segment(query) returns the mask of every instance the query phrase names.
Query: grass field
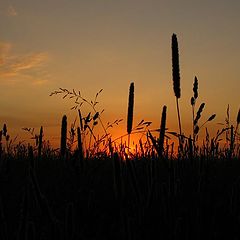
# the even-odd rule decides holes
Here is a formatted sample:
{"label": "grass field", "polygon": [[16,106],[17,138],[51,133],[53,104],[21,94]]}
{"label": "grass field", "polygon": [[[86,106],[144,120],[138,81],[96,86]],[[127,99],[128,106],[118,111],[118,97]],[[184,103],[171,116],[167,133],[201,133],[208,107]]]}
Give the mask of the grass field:
{"label": "grass field", "polygon": [[[62,117],[60,147],[54,150],[44,137],[44,128],[42,126],[37,134],[32,128],[25,128],[33,140],[32,144],[17,143],[9,135],[6,123],[0,132],[0,239],[38,240],[49,239],[55,240],[88,239],[175,239],[240,239],[240,151],[239,138],[240,110],[234,124],[230,124],[228,110],[225,124],[214,137],[210,137],[205,124],[211,124],[216,115],[212,114],[204,123],[200,124],[201,115],[204,110],[205,103],[198,104],[198,78],[194,77],[193,88],[193,96],[190,100],[192,111],[192,133],[189,137],[183,134],[179,101],[181,95],[179,58],[177,36],[172,34],[172,52],[173,88],[176,101],[177,118],[179,131],[174,132],[166,128],[167,116],[167,106],[163,107],[161,120],[158,129],[151,129],[151,123],[143,120],[133,127],[134,109],[134,83],[130,83],[127,117],[126,135],[120,136],[117,140],[110,137],[109,129],[120,123],[122,118],[106,124],[101,119],[103,112],[98,110],[98,96],[102,90],[97,93],[95,99],[90,101],[81,96],[80,92],[61,88],[51,93],[51,96],[60,95],[74,103],[72,108],[77,114],[77,118],[70,126],[66,115]],[[132,146],[131,138],[134,133],[141,133],[142,138]],[[86,113],[82,110],[84,105],[89,105],[92,110]],[[206,131],[205,139],[199,139],[199,131]],[[176,139],[175,145],[169,141],[171,137]],[[102,135],[97,134],[97,128],[101,128]]]}

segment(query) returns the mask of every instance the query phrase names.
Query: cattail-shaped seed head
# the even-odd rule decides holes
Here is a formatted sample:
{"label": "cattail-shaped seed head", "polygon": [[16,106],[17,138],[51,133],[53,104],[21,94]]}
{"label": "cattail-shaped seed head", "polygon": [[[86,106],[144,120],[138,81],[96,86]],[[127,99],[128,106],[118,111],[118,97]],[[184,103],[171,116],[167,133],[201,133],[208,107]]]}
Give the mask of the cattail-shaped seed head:
{"label": "cattail-shaped seed head", "polygon": [[133,81],[130,85],[129,91],[128,108],[127,125],[127,131],[129,135],[132,131],[133,117],[134,100],[134,85]]}
{"label": "cattail-shaped seed head", "polygon": [[67,117],[65,114],[62,119],[61,134],[61,140],[60,153],[62,157],[64,157],[66,152],[67,138]]}
{"label": "cattail-shaped seed head", "polygon": [[164,147],[165,128],[166,130],[166,113],[167,107],[164,105],[163,107],[161,121],[160,132],[159,143],[159,147],[160,153],[161,155]]}
{"label": "cattail-shaped seed head", "polygon": [[194,98],[197,99],[198,97],[198,80],[196,76],[195,75],[193,87]]}
{"label": "cattail-shaped seed head", "polygon": [[173,34],[172,37],[172,69],[173,85],[174,93],[176,97],[176,98],[180,98],[181,94],[180,83],[180,73],[179,62],[179,58],[178,43],[176,34]]}

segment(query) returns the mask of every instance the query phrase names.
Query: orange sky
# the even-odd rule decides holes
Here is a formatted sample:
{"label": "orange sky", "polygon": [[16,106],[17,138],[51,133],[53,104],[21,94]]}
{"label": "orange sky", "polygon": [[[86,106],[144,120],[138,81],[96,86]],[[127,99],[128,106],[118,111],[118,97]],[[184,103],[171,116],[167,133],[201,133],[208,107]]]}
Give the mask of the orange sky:
{"label": "orange sky", "polygon": [[106,109],[102,117],[105,123],[117,119],[123,118],[124,120],[115,131],[114,135],[126,134],[126,122],[128,91],[130,82],[135,81],[135,97],[134,120],[135,125],[142,119],[153,122],[152,128],[159,128],[161,112],[163,105],[167,105],[167,127],[173,131],[178,131],[174,95],[172,86],[171,63],[171,34],[176,32],[179,42],[182,98],[180,100],[183,128],[185,135],[191,134],[191,110],[190,101],[194,76],[199,78],[199,96],[197,107],[202,102],[206,102],[206,107],[202,117],[202,122],[208,118],[211,114],[216,113],[218,117],[208,126],[214,132],[220,126],[216,124],[225,120],[227,104],[230,104],[231,118],[234,125],[239,105],[239,79],[240,73],[239,62],[240,48],[239,41],[240,3],[234,0],[192,1],[143,0],[117,1],[83,1],[47,0],[30,2],[26,0],[16,0],[10,1],[2,0],[0,10],[0,86],[1,90],[0,101],[0,125],[7,123],[12,137],[17,135],[23,139],[29,139],[20,128],[25,127],[32,127],[39,129],[42,124],[45,130],[45,138],[56,144],[59,140],[61,117],[66,113],[70,121],[77,114],[70,110],[71,102],[62,100],[60,96],[49,97],[50,93],[60,87],[71,89],[81,90],[83,96],[91,100],[102,87],[104,90],[99,97],[99,109]]}

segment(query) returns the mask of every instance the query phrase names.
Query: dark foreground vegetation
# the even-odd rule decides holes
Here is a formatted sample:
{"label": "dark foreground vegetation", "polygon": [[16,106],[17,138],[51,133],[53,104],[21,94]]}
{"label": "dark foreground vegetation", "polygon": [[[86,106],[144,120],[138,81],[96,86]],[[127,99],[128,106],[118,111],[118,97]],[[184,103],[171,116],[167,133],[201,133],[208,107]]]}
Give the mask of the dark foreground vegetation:
{"label": "dark foreground vegetation", "polygon": [[220,239],[240,239],[240,160],[236,159],[197,157],[192,159],[168,160],[166,166],[162,160],[155,156],[150,156],[135,158],[131,160],[122,160],[116,152],[112,157],[96,158],[80,161],[73,156],[64,160],[57,157],[44,156],[40,159],[31,156],[14,158],[8,155],[1,159],[0,186],[0,235],[2,240],[13,239],[113,239]]}
{"label": "dark foreground vegetation", "polygon": [[[175,33],[172,37],[173,85],[176,102],[179,133],[169,131],[166,126],[167,107],[163,105],[160,129],[150,129],[151,122],[143,120],[133,128],[134,83],[130,83],[127,122],[127,134],[119,138],[120,142],[113,140],[108,129],[119,124],[121,119],[104,125],[101,119],[102,111],[97,110],[98,96],[102,90],[97,93],[94,101],[89,101],[81,96],[81,92],[71,91],[61,88],[50,95],[59,95],[63,94],[63,98],[74,100],[73,110],[77,110],[78,116],[68,131],[67,116],[62,117],[60,148],[54,150],[44,138],[43,127],[36,135],[33,128],[24,128],[31,136],[35,144],[16,143],[9,135],[6,123],[0,133],[0,240],[93,240],[97,239],[112,240],[165,239],[163,240],[240,239],[240,152],[238,128],[240,124],[240,110],[235,124],[230,124],[229,106],[227,110],[227,116],[224,124],[214,137],[210,137],[207,128],[205,128],[206,135],[200,145],[199,133],[207,123],[215,119],[215,113],[200,125],[205,103],[201,103],[195,115],[195,109],[198,96],[198,79],[194,77],[193,96],[190,101],[192,110],[192,135],[188,136],[184,135],[181,120],[179,101],[181,96],[178,45]],[[138,132],[142,136],[132,150],[131,135]],[[91,111],[84,115],[82,105],[90,105]],[[103,136],[97,135],[95,130],[98,125],[103,129]],[[177,150],[171,141],[171,136],[178,140]]]}

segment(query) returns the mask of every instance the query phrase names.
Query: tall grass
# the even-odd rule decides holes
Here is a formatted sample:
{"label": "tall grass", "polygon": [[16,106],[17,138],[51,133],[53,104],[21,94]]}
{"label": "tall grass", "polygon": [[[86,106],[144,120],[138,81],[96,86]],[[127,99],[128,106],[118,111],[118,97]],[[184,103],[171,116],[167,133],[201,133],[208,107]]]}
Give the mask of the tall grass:
{"label": "tall grass", "polygon": [[198,80],[196,76],[195,76],[194,80],[193,89],[193,97],[191,98],[192,112],[192,121],[193,129],[192,133],[193,139],[193,147],[195,144],[195,133],[194,129],[195,127],[194,123],[195,115],[195,107],[196,101],[198,97]]}
{"label": "tall grass", "polygon": [[164,141],[165,137],[166,123],[166,116],[167,106],[163,106],[161,121],[160,129],[159,142],[159,150],[160,156],[162,156],[164,149]]}
{"label": "tall grass", "polygon": [[[104,126],[104,136],[97,136],[95,128],[100,120],[102,112],[96,108],[98,92],[93,102],[87,100],[74,90],[69,91],[63,88],[60,92],[77,100],[81,99],[94,109],[86,114],[80,110],[80,102],[76,103],[79,121],[75,121],[67,132],[67,115],[62,116],[60,148],[56,150],[49,148],[43,138],[43,126],[38,134],[31,128],[24,128],[31,136],[35,143],[26,147],[22,143],[13,146],[6,123],[0,131],[0,240],[17,239],[29,239],[33,240],[50,239],[57,240],[74,239],[129,239],[133,240],[161,238],[166,239],[216,239],[217,237],[227,239],[239,239],[240,235],[239,228],[240,211],[239,204],[240,194],[239,167],[240,152],[239,143],[240,108],[233,124],[228,116],[227,127],[220,129],[215,136],[210,136],[206,127],[206,136],[201,146],[198,136],[200,130],[209,122],[215,119],[215,113],[202,122],[205,103],[201,103],[197,110],[198,86],[198,79],[194,77],[193,90],[193,96],[191,100],[192,112],[193,136],[187,137],[182,133],[179,105],[178,101],[181,96],[179,62],[177,36],[172,34],[173,85],[178,115],[179,133],[167,130],[167,106],[163,105],[159,129],[150,129],[151,122],[142,120],[133,128],[134,92],[134,83],[130,84],[128,101],[127,124],[127,134],[120,137],[122,143],[112,140],[107,130],[122,121],[117,120]],[[146,138],[140,138],[139,143],[135,143],[135,151],[129,153],[130,145],[130,135],[139,133]],[[180,144],[178,153],[174,154],[174,143],[170,144],[171,136],[178,137]],[[229,131],[229,136],[224,146],[219,146],[224,134]],[[128,143],[124,142],[123,138],[128,136]],[[178,157],[183,161],[175,161]],[[90,140],[87,144],[87,136]],[[13,206],[9,207],[9,201]],[[16,221],[15,225],[10,223]]]}
{"label": "tall grass", "polygon": [[179,100],[181,96],[180,79],[180,72],[179,61],[179,57],[178,42],[176,34],[173,34],[172,37],[172,72],[173,88],[176,99],[177,114],[178,118],[179,132],[180,138],[179,136],[179,141],[181,152],[182,150],[182,131],[181,120],[179,104]]}
{"label": "tall grass", "polygon": [[38,143],[38,157],[41,158],[42,151],[43,137],[43,127],[41,126],[39,135],[38,140],[39,138]]}
{"label": "tall grass", "polygon": [[128,106],[127,123],[128,142],[128,151],[129,153],[130,141],[130,136],[132,131],[133,121],[133,117],[134,101],[134,84],[133,81],[130,85],[129,91]]}
{"label": "tall grass", "polygon": [[65,114],[62,119],[61,134],[60,152],[61,157],[64,158],[66,153],[67,143],[67,117]]}

